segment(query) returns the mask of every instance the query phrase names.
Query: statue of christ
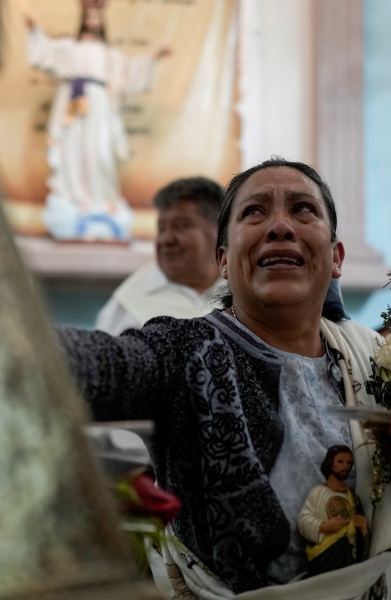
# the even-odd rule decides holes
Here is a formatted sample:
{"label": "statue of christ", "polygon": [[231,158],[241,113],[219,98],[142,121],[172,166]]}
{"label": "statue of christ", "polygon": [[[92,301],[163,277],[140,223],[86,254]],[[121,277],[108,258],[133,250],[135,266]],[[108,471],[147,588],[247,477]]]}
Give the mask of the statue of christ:
{"label": "statue of christ", "polygon": [[26,18],[28,30],[28,58],[32,66],[60,79],[48,125],[48,161],[51,171],[48,181],[49,190],[43,215],[44,222],[53,237],[60,240],[129,240],[132,220],[132,210],[121,195],[117,172],[117,161],[127,161],[130,155],[125,132],[119,110],[121,96],[139,94],[152,89],[157,60],[170,53],[170,49],[162,48],[152,54],[145,54],[131,58],[115,49],[106,41],[103,13],[105,0],[82,0],[81,26],[77,39],[71,37],[51,38],[30,19]]}

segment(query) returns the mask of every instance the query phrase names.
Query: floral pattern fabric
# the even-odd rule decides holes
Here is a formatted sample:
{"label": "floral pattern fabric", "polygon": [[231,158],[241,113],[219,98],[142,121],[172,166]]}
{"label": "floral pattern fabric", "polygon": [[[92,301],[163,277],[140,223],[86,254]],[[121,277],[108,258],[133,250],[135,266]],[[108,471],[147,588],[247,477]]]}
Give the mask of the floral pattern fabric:
{"label": "floral pattern fabric", "polygon": [[[66,329],[59,333],[76,381],[89,403],[96,420],[154,419],[156,426],[150,449],[157,481],[162,488],[175,494],[183,504],[172,525],[175,535],[213,572],[226,582],[235,593],[267,586],[266,571],[268,562],[284,552],[289,542],[289,524],[268,479],[268,474],[278,454],[283,436],[283,426],[278,416],[278,380],[280,370],[273,356],[262,360],[262,354],[247,351],[247,340],[243,348],[240,338],[232,339],[207,318],[184,320],[163,317],[152,320],[140,330],[129,330],[117,339],[99,331],[89,332]],[[213,311],[216,322],[233,325],[217,311]]]}
{"label": "floral pattern fabric", "polygon": [[[249,432],[237,384],[233,355],[216,330],[215,340],[206,340],[187,364],[187,380],[193,392],[193,401],[198,410],[200,444],[205,498],[207,510],[206,517],[210,528],[213,548],[213,561],[223,579],[231,580],[241,562],[245,572],[251,564],[253,572],[259,570],[259,566],[267,561],[270,550],[265,542],[278,532],[288,540],[288,530],[282,510],[278,505],[262,464],[256,454]],[[262,513],[260,528],[256,528],[257,518]],[[274,512],[274,519],[267,517]],[[242,563],[245,556],[247,564]],[[235,533],[232,529],[235,522]]]}
{"label": "floral pattern fabric", "polygon": [[[311,489],[325,481],[320,468],[329,447],[335,444],[342,444],[352,448],[352,441],[347,420],[328,413],[328,407],[341,404],[343,400],[343,389],[330,374],[328,355],[312,359],[293,354],[277,353],[281,356],[282,364],[280,379],[280,403],[279,414],[285,426],[285,433],[283,445],[270,475],[270,482],[279,500],[290,523],[291,531],[290,543],[287,552],[269,565],[268,572],[271,583],[278,584],[286,583],[306,570],[305,540],[298,533],[296,520]],[[348,480],[350,487],[354,487],[354,469]]]}
{"label": "floral pattern fabric", "polygon": [[[284,436],[284,424],[279,411],[280,398],[279,393],[282,362],[278,354],[247,329],[226,314],[216,310],[204,318],[184,320],[162,317],[151,320],[140,330],[129,330],[117,339],[101,331],[88,332],[69,329],[58,332],[76,382],[89,404],[95,420],[107,421],[112,420],[153,419],[156,425],[151,447],[157,481],[162,488],[175,494],[183,503],[173,523],[173,532],[208,568],[222,578],[236,594],[268,585],[267,569],[270,562],[285,552],[289,544],[290,526],[269,479],[282,447]],[[301,419],[305,422],[307,410],[303,410]]]}

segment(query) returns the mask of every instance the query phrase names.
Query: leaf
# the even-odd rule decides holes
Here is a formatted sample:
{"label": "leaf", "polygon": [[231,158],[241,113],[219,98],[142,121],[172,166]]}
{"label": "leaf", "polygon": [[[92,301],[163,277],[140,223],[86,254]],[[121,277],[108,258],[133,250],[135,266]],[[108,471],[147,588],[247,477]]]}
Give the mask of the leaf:
{"label": "leaf", "polygon": [[203,397],[199,396],[195,396],[195,407],[197,411],[198,412],[206,416],[210,416],[210,410],[208,405],[206,401]]}
{"label": "leaf", "polygon": [[207,482],[210,483],[215,481],[221,478],[221,464],[217,463],[214,465],[207,471],[206,476]]}

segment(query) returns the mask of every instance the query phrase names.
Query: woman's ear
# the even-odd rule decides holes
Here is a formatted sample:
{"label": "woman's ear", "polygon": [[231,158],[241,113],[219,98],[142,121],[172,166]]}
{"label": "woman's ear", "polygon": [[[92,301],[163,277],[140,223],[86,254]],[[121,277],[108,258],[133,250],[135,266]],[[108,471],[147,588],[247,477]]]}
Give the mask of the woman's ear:
{"label": "woman's ear", "polygon": [[332,278],[337,279],[341,277],[342,266],[345,255],[345,251],[344,246],[342,242],[339,241],[335,243],[333,251],[333,260],[334,266],[332,274]]}
{"label": "woman's ear", "polygon": [[217,258],[219,266],[220,273],[222,278],[226,280],[228,279],[227,268],[227,258],[226,249],[224,246],[220,246],[217,252]]}

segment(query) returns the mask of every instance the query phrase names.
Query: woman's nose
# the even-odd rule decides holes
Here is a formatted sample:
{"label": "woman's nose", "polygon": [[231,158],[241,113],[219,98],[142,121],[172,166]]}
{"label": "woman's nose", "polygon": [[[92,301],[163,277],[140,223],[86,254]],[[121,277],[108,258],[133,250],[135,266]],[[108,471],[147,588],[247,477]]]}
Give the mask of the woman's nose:
{"label": "woman's nose", "polygon": [[275,213],[272,218],[272,222],[269,227],[266,233],[266,239],[269,241],[296,241],[296,236],[295,231],[291,225],[288,216],[284,213]]}

